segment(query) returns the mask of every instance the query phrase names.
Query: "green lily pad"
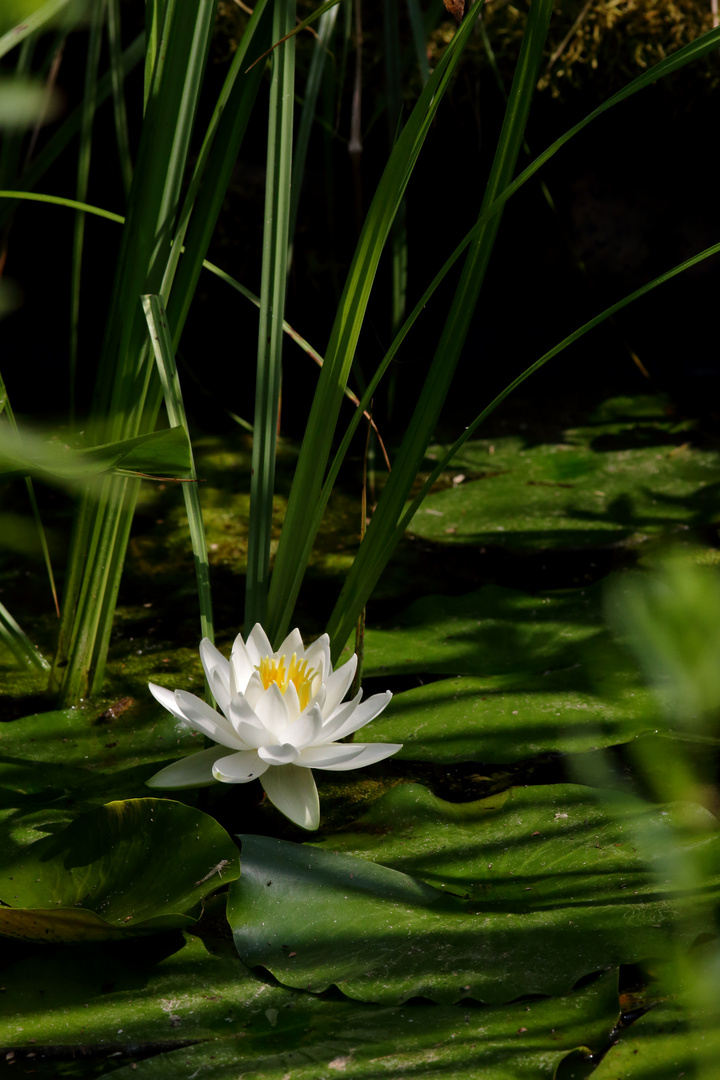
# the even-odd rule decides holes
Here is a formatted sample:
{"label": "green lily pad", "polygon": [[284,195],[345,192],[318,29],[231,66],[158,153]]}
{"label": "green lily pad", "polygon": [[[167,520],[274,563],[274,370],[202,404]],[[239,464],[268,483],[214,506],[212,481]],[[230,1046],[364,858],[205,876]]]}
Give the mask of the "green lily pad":
{"label": "green lily pad", "polygon": [[[321,992],[333,984],[349,997],[394,1004],[418,995],[447,1004],[468,996],[493,1004],[523,995],[564,993],[586,974],[673,950],[678,942],[712,930],[712,906],[720,897],[720,855],[716,836],[687,841],[702,851],[707,862],[702,896],[641,869],[644,858],[661,858],[655,849],[620,855],[626,870],[619,874],[617,853],[599,854],[583,819],[581,824],[570,792],[560,792],[558,811],[545,804],[547,839],[533,837],[533,816],[517,819],[527,843],[517,848],[512,828],[504,839],[479,819],[471,847],[441,852],[437,860],[449,889],[430,887],[424,880],[420,860],[416,876],[348,854],[254,836],[242,836],[243,876],[230,886],[227,913],[239,955],[250,966],[263,965],[284,985]],[[551,830],[555,814],[568,813],[568,834]],[[450,889],[464,889],[468,880],[474,883],[469,901],[452,894]],[[611,834],[616,806],[604,811]],[[547,790],[535,789],[539,805],[547,801]],[[478,868],[485,853],[487,872],[480,877]],[[377,829],[391,828],[386,813]],[[582,812],[592,813],[588,795]]]}
{"label": "green lily pad", "polygon": [[450,763],[459,761],[512,762],[550,751],[576,753],[623,742],[667,724],[657,693],[644,684],[636,662],[612,642],[602,623],[603,583],[591,587],[536,595],[490,586],[460,597],[429,597],[412,604],[389,628],[367,629],[364,674],[377,677],[414,673],[453,674],[462,677],[432,682],[398,694],[373,729],[374,740],[404,743],[399,758]]}
{"label": "green lily pad", "polygon": [[316,1080],[337,1074],[364,1080],[379,1073],[391,1077],[417,1076],[473,1080],[552,1080],[560,1062],[571,1054],[602,1046],[617,1015],[616,979],[614,973],[566,997],[517,1003],[503,1007],[433,1006],[421,1003],[385,1008],[351,1002],[325,1001],[299,995],[274,1010],[268,1009],[274,1027],[263,1030],[263,1016],[247,1025],[242,1038],[231,1037],[177,1050],[135,1063],[117,1072],[118,1080],[146,1077],[167,1080],[190,1080],[192,1076],[209,1075],[215,1080],[237,1080],[238,1075],[265,1080]]}
{"label": "green lily pad", "polygon": [[720,518],[720,462],[716,453],[682,446],[597,451],[583,444],[581,432],[561,444],[529,446],[516,437],[469,442],[449,467],[472,476],[456,486],[428,496],[413,519],[408,531],[420,538],[452,544],[499,545],[520,551],[642,542],[651,535],[670,534],[717,523]]}
{"label": "green lily pad", "polygon": [[402,784],[386,793],[356,822],[356,829],[316,842],[311,846],[371,859],[434,886],[482,903],[482,907],[529,912],[557,906],[577,907],[588,902],[632,905],[637,907],[659,896],[657,860],[671,858],[674,851],[704,852],[710,842],[720,872],[720,839],[716,839],[714,815],[697,804],[654,805],[629,795],[568,784],[513,788],[478,801],[461,804],[446,802],[418,784]]}
{"label": "green lily pad", "polygon": [[608,1052],[598,1066],[590,1075],[589,1080],[673,1080],[679,1077],[711,1077],[715,1075],[720,1054],[720,1031],[716,1024],[706,1025],[691,1016],[675,1001],[666,1001],[658,1004],[624,1031],[619,1032]]}
{"label": "green lily pad", "polygon": [[460,597],[428,596],[411,604],[388,628],[367,628],[365,642],[364,676],[420,673],[495,676],[508,673],[526,675],[531,672],[570,667],[579,661],[581,647],[607,637],[602,618],[603,585],[533,595],[495,586],[487,586]]}
{"label": "green lily pad", "polygon": [[575,667],[523,679],[521,689],[508,687],[508,679],[460,677],[437,681],[396,695],[384,716],[372,726],[373,740],[404,744],[397,758],[447,764],[458,762],[510,763],[548,752],[578,753],[619,744],[665,725],[655,693],[638,683],[634,672],[615,672],[612,678],[598,679],[592,692],[577,689],[583,675]]}
{"label": "green lily pad", "polygon": [[61,832],[44,838],[4,859],[0,868],[0,899],[7,907],[0,907],[0,934],[35,941],[77,941],[96,940],[182,927],[194,923],[202,897],[239,875],[238,850],[224,829],[212,818],[179,802],[151,798],[113,802],[84,814]]}
{"label": "green lily pad", "polygon": [[3,968],[0,1001],[0,1049],[32,1048],[40,1054],[46,1045],[85,1055],[120,1052],[141,1058],[116,1073],[120,1077],[160,1077],[164,1080],[187,1080],[200,1069],[217,1080],[237,1080],[238,1074],[280,1080],[290,1072],[295,1080],[312,1080],[337,1072],[364,1078],[380,1059],[388,1075],[402,1075],[406,1071],[471,1080],[492,1072],[493,1080],[551,1079],[559,1062],[576,1049],[598,1050],[604,1043],[618,1016],[615,972],[563,997],[481,1009],[467,1002],[459,1006],[434,1006],[418,1002],[388,1008],[359,1002],[328,1000],[264,982],[248,971],[236,956],[209,953],[198,938],[168,935],[147,940],[94,946],[50,946],[39,955],[21,959]]}

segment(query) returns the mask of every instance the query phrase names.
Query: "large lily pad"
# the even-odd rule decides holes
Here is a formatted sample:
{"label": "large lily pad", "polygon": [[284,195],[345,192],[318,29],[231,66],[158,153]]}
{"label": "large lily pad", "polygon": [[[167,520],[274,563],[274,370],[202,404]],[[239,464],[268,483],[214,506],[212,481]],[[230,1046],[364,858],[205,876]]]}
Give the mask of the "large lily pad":
{"label": "large lily pad", "polygon": [[679,1077],[702,1077],[708,1080],[716,1075],[720,1056],[720,1031],[715,1023],[708,1025],[691,1015],[674,1000],[659,1003],[619,1034],[598,1067],[590,1074],[589,1080],[673,1080]]}
{"label": "large lily pad", "polygon": [[583,674],[575,667],[527,678],[518,689],[508,685],[508,679],[462,677],[439,680],[395,696],[391,706],[372,730],[374,740],[404,744],[397,758],[446,764],[463,761],[510,763],[548,752],[578,753],[622,743],[665,724],[655,693],[638,683],[633,672],[615,672],[612,677],[597,680],[592,691],[578,689]]}
{"label": "large lily pad", "polygon": [[239,1074],[250,1080],[316,1080],[336,1074],[365,1080],[378,1074],[396,1077],[414,1076],[477,1080],[551,1080],[560,1062],[570,1054],[603,1045],[617,1012],[615,978],[614,973],[566,997],[517,1003],[503,1007],[434,1006],[418,1003],[386,1008],[347,1002],[324,1001],[298,995],[270,1013],[275,1026],[263,1032],[262,1022],[248,1025],[242,1039],[232,1037],[177,1050],[127,1067],[116,1074],[119,1080],[156,1076],[165,1080],[185,1080],[206,1073],[216,1080],[236,1080]]}
{"label": "large lily pad", "polygon": [[200,1070],[218,1080],[236,1080],[238,1075],[279,1080],[291,1073],[295,1080],[313,1080],[337,1072],[363,1078],[380,1062],[389,1076],[412,1070],[424,1075],[474,1080],[492,1075],[494,1080],[551,1080],[560,1061],[577,1048],[597,1051],[605,1042],[618,1014],[615,972],[565,997],[481,1009],[468,1003],[457,1006],[434,1006],[418,1002],[388,1008],[348,1001],[328,1000],[264,982],[248,971],[236,956],[209,953],[199,939],[176,936],[87,949],[51,946],[36,958],[26,958],[5,967],[1,978],[6,991],[0,997],[0,1049],[6,1052],[25,1047],[41,1053],[45,1045],[87,1055],[123,1051],[141,1059],[112,1075],[187,1080]]}
{"label": "large lily pad", "polygon": [[7,907],[0,907],[0,934],[44,942],[97,940],[186,926],[194,922],[203,896],[240,874],[237,848],[223,828],[211,817],[180,803],[162,799],[139,799],[113,802],[83,815],[62,831],[44,838],[4,859],[0,868],[0,899]]}
{"label": "large lily pad", "polygon": [[[655,849],[621,854],[626,870],[619,874],[616,852],[604,855],[578,813],[593,814],[596,834],[601,827],[586,794],[582,810],[569,792],[558,792],[559,810],[547,805],[548,789],[534,789],[545,819],[541,831],[532,812],[515,820],[527,842],[516,849],[514,828],[484,829],[480,812],[472,844],[438,852],[432,878],[447,890],[425,884],[421,862],[415,876],[351,855],[260,837],[242,837],[243,877],[229,888],[228,915],[240,957],[250,966],[263,965],[285,985],[319,992],[334,984],[350,997],[392,1004],[416,995],[447,1003],[467,996],[488,1002],[508,1001],[523,994],[555,994],[567,991],[580,977],[616,964],[662,954],[713,926],[711,909],[720,897],[720,854],[716,836],[686,841],[701,848],[706,862],[702,897],[643,869],[644,857],[658,857]],[[617,816],[615,806],[605,810],[605,822],[610,831]],[[469,901],[450,894],[452,889],[461,891],[468,885]],[[556,824],[568,820],[570,840]],[[479,873],[483,852],[487,857],[485,873]],[[385,813],[378,829],[390,829]]]}
{"label": "large lily pad", "polygon": [[581,649],[605,637],[602,614],[603,585],[533,595],[495,586],[487,586],[460,597],[427,596],[413,603],[395,619],[392,625],[381,629],[368,628],[365,637],[365,676],[425,673],[439,674],[496,676],[501,674],[526,675],[532,672],[566,668],[578,662]]}
{"label": "large lily pad", "polygon": [[375,740],[404,743],[400,758],[447,763],[461,761],[512,762],[550,751],[576,753],[620,743],[667,724],[656,692],[645,686],[635,661],[611,640],[602,623],[603,584],[586,588],[536,595],[490,586],[460,597],[428,597],[416,602],[398,616],[392,627],[366,631],[365,674],[378,677],[411,673],[452,674],[462,677],[431,682],[397,695],[383,717],[372,726]]}
{"label": "large lily pad", "polygon": [[144,795],[146,779],[165,764],[202,745],[202,736],[195,736],[155,703],[124,699],[108,709],[102,707],[58,710],[31,715],[0,724],[0,849],[4,857],[38,838],[38,834],[51,832],[68,823],[82,810],[101,805],[111,800]]}
{"label": "large lily pad", "polygon": [[[613,443],[601,429],[588,432],[580,429],[567,433],[563,443],[528,446],[518,437],[474,441],[465,445],[450,467],[469,477],[461,485],[429,495],[412,521],[410,530],[414,535],[450,544],[501,545],[520,551],[566,547],[582,547],[642,541],[652,535],[671,534],[720,521],[720,462],[716,453],[692,448],[687,442],[668,448],[666,432],[642,448],[600,449]],[[595,436],[595,447],[588,445],[588,434]]]}
{"label": "large lily pad", "polygon": [[557,906],[576,907],[589,903],[628,904],[635,908],[673,891],[658,888],[658,860],[672,858],[675,851],[705,854],[710,843],[713,863],[720,872],[720,845],[714,816],[697,804],[654,805],[629,795],[570,784],[516,787],[475,802],[457,804],[442,800],[419,784],[402,784],[386,793],[358,820],[356,829],[311,845],[372,859],[437,887],[480,902],[484,907],[528,912]]}

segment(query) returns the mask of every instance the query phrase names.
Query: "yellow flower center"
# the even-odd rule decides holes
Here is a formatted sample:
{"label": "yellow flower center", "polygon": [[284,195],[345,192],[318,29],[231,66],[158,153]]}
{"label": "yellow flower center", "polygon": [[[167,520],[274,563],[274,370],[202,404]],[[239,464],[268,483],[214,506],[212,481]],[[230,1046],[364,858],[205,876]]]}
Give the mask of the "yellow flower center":
{"label": "yellow flower center", "polygon": [[312,695],[312,683],[316,673],[315,669],[307,667],[307,661],[298,661],[295,652],[286,667],[286,659],[284,655],[278,658],[266,656],[256,668],[259,673],[265,690],[274,682],[284,695],[291,681],[297,690],[301,711],[305,709],[309,703]]}

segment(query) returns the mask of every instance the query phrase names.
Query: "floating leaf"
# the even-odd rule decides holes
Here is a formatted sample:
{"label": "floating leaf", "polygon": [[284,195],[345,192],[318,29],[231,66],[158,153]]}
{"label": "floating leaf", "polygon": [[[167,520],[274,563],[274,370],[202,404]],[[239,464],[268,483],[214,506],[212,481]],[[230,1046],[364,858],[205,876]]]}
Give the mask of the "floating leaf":
{"label": "floating leaf", "polygon": [[[583,976],[614,965],[669,953],[679,942],[711,930],[713,905],[720,897],[720,857],[716,836],[696,842],[710,862],[702,898],[646,873],[640,882],[643,852],[629,861],[627,878],[607,870],[574,810],[571,819],[569,835],[583,840],[574,844],[559,834],[538,843],[537,867],[518,891],[519,878],[524,878],[528,848],[514,849],[512,831],[502,840],[488,831],[487,865],[493,874],[492,900],[464,900],[405,873],[351,855],[255,836],[242,836],[243,874],[228,893],[228,915],[239,955],[248,966],[263,965],[284,985],[320,992],[333,984],[350,997],[390,1004],[420,995],[446,1004],[468,996],[490,1003],[511,1000],[521,995],[564,993]],[[470,857],[479,859],[484,848],[484,830],[480,822]],[[462,878],[462,867],[456,863],[446,876],[455,889]],[[608,825],[615,816],[607,810]]]}
{"label": "floating leaf", "polygon": [[530,594],[490,585],[459,597],[430,595],[414,602],[386,628],[366,630],[364,676],[425,673],[493,676],[510,673],[520,674],[568,667],[577,662],[580,655],[579,647],[605,635],[602,614],[602,584],[585,588],[561,590],[550,593]]}
{"label": "floating leaf", "polygon": [[[237,1080],[239,1073],[277,1080],[291,1074],[294,1080],[312,1080],[335,1073],[364,1079],[380,1059],[388,1075],[402,1076],[409,1070],[431,1077],[473,1080],[486,1069],[497,1080],[551,1080],[560,1061],[576,1048],[601,1049],[618,1016],[615,972],[563,998],[519,1002],[502,1007],[434,1006],[418,1002],[390,1008],[322,998],[262,982],[231,955],[210,955],[198,939],[188,938],[184,946],[179,935],[92,947],[47,947],[40,956],[21,958],[3,970],[4,993],[0,995],[0,1043],[5,1047],[31,1047],[38,1052],[45,1044],[86,1055],[108,1054],[132,1046],[133,1063],[116,1073],[121,1080],[148,1076],[169,1080],[187,1080],[200,1069],[217,1080]],[[167,1052],[157,1053],[160,1042]]]}
{"label": "floating leaf", "polygon": [[584,677],[576,666],[525,678],[517,688],[518,679],[460,677],[436,681],[396,695],[386,714],[372,726],[374,741],[403,743],[397,758],[448,764],[455,762],[511,763],[549,752],[578,753],[623,743],[663,725],[656,694],[638,683],[635,672],[621,669],[595,681],[592,689],[579,689]]}
{"label": "floating leaf", "polygon": [[[588,902],[641,905],[656,896],[658,872],[654,866],[659,856],[669,857],[674,850],[703,850],[717,827],[714,817],[700,805],[656,806],[633,796],[568,784],[516,787],[478,801],[461,804],[446,802],[418,784],[402,784],[384,794],[356,824],[356,829],[311,845],[371,859],[430,884],[481,902],[483,907],[530,912],[559,905],[578,906]],[[720,850],[713,855],[720,871]],[[710,840],[714,850],[720,847],[718,839]]]}
{"label": "floating leaf", "polygon": [[409,531],[419,537],[449,544],[498,545],[520,551],[638,543],[653,535],[673,535],[691,528],[701,528],[720,520],[720,462],[716,453],[692,448],[687,444],[601,451],[571,442],[527,447],[522,439],[511,437],[468,444],[449,468],[460,469],[472,476],[460,485],[429,495],[412,521]]}
{"label": "floating leaf", "polygon": [[193,923],[203,896],[240,874],[237,850],[229,836],[214,819],[183,804],[163,799],[137,799],[113,802],[85,814],[57,834],[45,837],[3,861],[0,871],[0,900],[9,907],[0,907],[0,934],[36,941],[86,941],[182,927]]}

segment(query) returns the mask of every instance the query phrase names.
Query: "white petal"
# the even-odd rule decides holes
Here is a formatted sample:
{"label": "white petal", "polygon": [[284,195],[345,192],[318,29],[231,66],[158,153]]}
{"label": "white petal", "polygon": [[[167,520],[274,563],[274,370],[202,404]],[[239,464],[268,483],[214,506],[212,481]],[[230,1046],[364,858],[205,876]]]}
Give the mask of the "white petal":
{"label": "white petal", "polygon": [[299,752],[295,746],[291,743],[283,743],[285,744],[268,745],[258,748],[258,755],[262,761],[266,762],[269,766],[280,766],[293,763],[298,759]]}
{"label": "white petal", "polygon": [[254,706],[254,712],[269,732],[277,733],[286,730],[289,718],[283,695],[276,683],[271,683]]}
{"label": "white petal", "polygon": [[[401,749],[403,744],[343,744],[341,745],[354,747],[362,752],[350,760],[323,765],[317,765],[313,763],[313,767],[320,768],[331,771],[344,771],[366,766],[387,758]],[[313,754],[313,747],[303,752],[303,756]]]}
{"label": "white petal", "polygon": [[305,650],[299,630],[295,627],[287,636],[279,648],[273,655],[277,657],[286,656],[289,660],[293,654],[297,654],[298,659],[301,660],[305,657]]}
{"label": "white petal", "polygon": [[259,673],[257,670],[254,670],[245,688],[242,692],[249,704],[254,709],[257,704],[265,692],[265,688]]}
{"label": "white petal", "polygon": [[292,723],[299,717],[301,711],[299,698],[295,684],[290,680],[284,694],[284,699],[288,715],[289,722]]}
{"label": "white petal", "polygon": [[[208,638],[203,638],[199,646],[200,657],[208,682],[219,705],[225,712],[225,705],[229,699],[230,693],[230,664]],[[220,687],[224,688],[224,693],[220,692]]]}
{"label": "white petal", "polygon": [[309,668],[316,668],[322,681],[329,675],[332,670],[330,651],[329,636],[325,633],[313,642],[305,652],[305,657]]}
{"label": "white petal", "polygon": [[358,705],[351,715],[346,718],[342,724],[337,725],[337,720],[328,722],[323,725],[323,738],[331,736],[333,740],[339,740],[363,727],[383,711],[393,696],[389,690],[382,694],[375,695]]}
{"label": "white petal", "polygon": [[228,708],[228,718],[239,738],[246,747],[255,749],[267,742],[268,738],[272,738],[246,700],[243,695],[239,694],[232,699]]}
{"label": "white petal", "polygon": [[320,820],[319,801],[317,790],[311,770],[306,768],[299,768],[295,765],[290,764],[271,768],[262,776],[261,782],[271,802],[287,817],[296,824],[308,830],[317,829]]}
{"label": "white petal", "polygon": [[357,666],[357,657],[354,653],[349,661],[333,672],[329,676],[325,681],[326,698],[323,709],[324,715],[330,717],[350,688]]}
{"label": "white petal", "polygon": [[335,739],[335,732],[341,728],[356,710],[363,694],[362,688],[360,689],[354,698],[337,708],[330,716],[325,718],[323,724],[323,737],[324,741],[330,741]]}
{"label": "white petal", "polygon": [[346,764],[361,755],[366,747],[362,744],[353,744],[331,743],[323,746],[309,747],[301,751],[297,764],[304,767],[328,768],[332,766],[348,768],[354,768],[355,764]]}
{"label": "white petal", "polygon": [[246,783],[260,776],[268,769],[268,765],[259,758],[255,750],[237,753],[219,758],[213,766],[213,776],[219,781],[229,783]]}
{"label": "white petal", "polygon": [[249,635],[246,644],[246,650],[254,666],[258,665],[264,657],[273,655],[272,646],[265,632],[259,623],[256,623]]}
{"label": "white petal", "polygon": [[210,674],[208,678],[208,682],[210,690],[221,711],[227,716],[228,708],[231,696],[229,689],[220,672],[216,668]]}
{"label": "white petal", "polygon": [[187,723],[186,718],[177,705],[174,692],[150,682],[148,685],[151,692],[158,702],[178,719]]}
{"label": "white petal", "polygon": [[207,735],[216,742],[222,745],[236,750],[240,744],[238,738],[228,721],[203,701],[194,695],[178,689],[175,693],[175,701],[182,715],[193,727]]}
{"label": "white petal", "polygon": [[255,670],[256,662],[253,655],[249,653],[241,635],[238,635],[233,644],[230,661],[230,686],[231,694],[244,693],[250,678]]}
{"label": "white petal", "polygon": [[279,736],[285,741],[289,741],[300,750],[318,741],[322,734],[322,714],[320,708],[314,703],[306,709],[294,722],[289,723]]}
{"label": "white petal", "polygon": [[147,787],[165,789],[177,789],[209,785],[214,782],[212,767],[218,757],[222,757],[225,751],[216,746],[192,754],[163,768],[146,781]]}

